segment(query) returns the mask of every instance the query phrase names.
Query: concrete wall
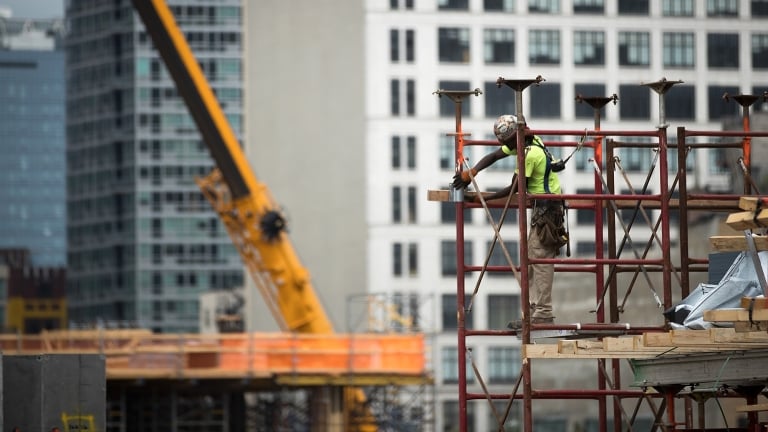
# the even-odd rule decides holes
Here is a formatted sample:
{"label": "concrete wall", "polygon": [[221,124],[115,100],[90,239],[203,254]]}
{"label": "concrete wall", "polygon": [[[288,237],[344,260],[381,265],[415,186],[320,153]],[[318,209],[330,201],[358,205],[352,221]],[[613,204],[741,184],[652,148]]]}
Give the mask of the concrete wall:
{"label": "concrete wall", "polygon": [[[244,121],[248,156],[257,177],[265,183],[288,217],[290,236],[303,263],[309,270],[315,287],[338,331],[345,326],[346,301],[349,294],[365,292],[366,271],[365,264],[366,227],[364,191],[366,180],[365,173],[363,69],[363,3],[355,0],[330,0],[291,2],[268,0],[256,2],[244,2],[246,111]],[[251,328],[262,330],[274,328],[274,321],[257,293],[254,300],[260,307],[250,308]],[[250,294],[255,293],[252,282],[248,280]]]}

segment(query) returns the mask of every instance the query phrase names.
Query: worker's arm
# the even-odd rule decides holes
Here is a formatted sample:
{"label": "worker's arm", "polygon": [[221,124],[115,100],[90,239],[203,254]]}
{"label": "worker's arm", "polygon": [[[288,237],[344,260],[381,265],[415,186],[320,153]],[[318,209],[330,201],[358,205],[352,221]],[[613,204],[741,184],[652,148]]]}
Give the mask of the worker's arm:
{"label": "worker's arm", "polygon": [[[512,180],[511,184],[498,191],[483,196],[486,201],[491,200],[508,197],[506,196],[517,193],[518,182],[518,178],[517,173],[515,173]],[[480,202],[480,198],[481,194],[478,193],[473,195],[466,195],[464,199],[468,202]]]}
{"label": "worker's arm", "polygon": [[454,188],[461,189],[469,185],[471,182],[470,171],[472,178],[484,169],[501,159],[508,157],[509,155],[502,150],[501,146],[494,151],[487,154],[470,170],[461,171],[454,176],[452,184]]}

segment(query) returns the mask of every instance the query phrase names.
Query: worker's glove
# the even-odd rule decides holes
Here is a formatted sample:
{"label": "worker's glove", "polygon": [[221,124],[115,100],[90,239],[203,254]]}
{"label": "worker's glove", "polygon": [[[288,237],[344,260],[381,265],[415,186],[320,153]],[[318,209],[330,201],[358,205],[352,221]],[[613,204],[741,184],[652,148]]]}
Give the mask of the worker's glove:
{"label": "worker's glove", "polygon": [[462,189],[467,187],[471,183],[470,172],[473,178],[477,173],[477,171],[474,167],[470,170],[462,171],[454,175],[452,185],[454,189]]}

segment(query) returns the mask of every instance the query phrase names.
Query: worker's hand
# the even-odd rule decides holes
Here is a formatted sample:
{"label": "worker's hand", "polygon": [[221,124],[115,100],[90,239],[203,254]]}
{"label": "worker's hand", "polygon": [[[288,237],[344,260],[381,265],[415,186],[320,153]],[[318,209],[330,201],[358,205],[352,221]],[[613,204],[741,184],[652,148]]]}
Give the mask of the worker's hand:
{"label": "worker's hand", "polygon": [[473,168],[469,170],[462,171],[454,175],[452,185],[454,189],[462,189],[468,186],[471,183],[470,170],[473,177],[477,174],[477,170]]}

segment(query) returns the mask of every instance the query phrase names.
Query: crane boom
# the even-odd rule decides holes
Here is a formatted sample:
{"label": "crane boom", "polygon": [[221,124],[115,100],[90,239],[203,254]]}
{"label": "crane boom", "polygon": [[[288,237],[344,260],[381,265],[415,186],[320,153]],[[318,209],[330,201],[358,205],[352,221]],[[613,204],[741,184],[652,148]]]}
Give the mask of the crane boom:
{"label": "crane boom", "polygon": [[164,0],[133,0],[133,4],[175,84],[216,164],[216,169],[209,175],[197,181],[203,193],[217,212],[257,286],[282,330],[318,334],[334,333],[332,324],[316,294],[307,271],[300,261],[285,231],[285,221],[265,184],[257,180],[218,101],[171,12]]}

